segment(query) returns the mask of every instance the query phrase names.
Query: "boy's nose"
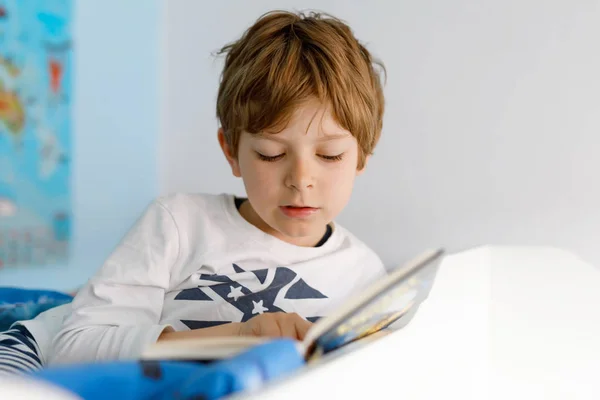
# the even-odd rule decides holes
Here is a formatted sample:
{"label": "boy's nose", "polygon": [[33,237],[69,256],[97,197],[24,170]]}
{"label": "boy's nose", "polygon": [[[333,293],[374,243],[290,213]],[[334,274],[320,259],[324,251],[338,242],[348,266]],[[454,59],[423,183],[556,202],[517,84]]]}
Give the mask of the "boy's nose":
{"label": "boy's nose", "polygon": [[309,163],[302,161],[295,161],[288,172],[286,179],[286,186],[293,188],[299,191],[310,189],[314,187],[314,177],[311,170]]}

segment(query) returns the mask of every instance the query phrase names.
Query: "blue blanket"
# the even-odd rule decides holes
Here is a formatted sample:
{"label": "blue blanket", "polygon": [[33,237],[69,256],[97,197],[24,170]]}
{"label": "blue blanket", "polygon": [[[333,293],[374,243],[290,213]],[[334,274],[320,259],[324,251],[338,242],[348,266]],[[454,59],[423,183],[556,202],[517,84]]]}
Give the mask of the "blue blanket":
{"label": "blue blanket", "polygon": [[72,296],[64,293],[48,290],[28,289],[9,287],[0,287],[0,331],[5,331],[16,321],[33,319],[39,314],[49,309],[72,301]]}
{"label": "blue blanket", "polygon": [[217,399],[236,392],[256,390],[270,380],[288,375],[299,368],[304,364],[304,359],[297,349],[296,342],[290,339],[277,339],[266,344],[258,346],[234,358],[211,364],[199,364],[188,362],[174,362],[150,361],[91,364],[47,369],[34,373],[33,377],[61,387],[87,400],[97,400],[110,398],[137,400],[148,399],[181,400],[204,399]]}

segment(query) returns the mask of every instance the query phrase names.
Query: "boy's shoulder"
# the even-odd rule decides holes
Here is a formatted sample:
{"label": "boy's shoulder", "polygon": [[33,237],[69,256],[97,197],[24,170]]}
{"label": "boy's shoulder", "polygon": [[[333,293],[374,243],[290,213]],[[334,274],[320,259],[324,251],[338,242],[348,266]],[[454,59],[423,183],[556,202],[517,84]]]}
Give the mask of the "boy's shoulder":
{"label": "boy's shoulder", "polygon": [[193,214],[208,215],[212,215],[224,212],[226,203],[234,196],[226,194],[216,194],[194,193],[178,192],[156,198],[155,203],[169,211],[174,217],[179,216],[184,216],[188,217]]}
{"label": "boy's shoulder", "polygon": [[228,229],[231,227],[231,218],[230,213],[234,203],[234,196],[230,194],[218,194],[190,193],[180,192],[159,197],[152,203],[151,208],[154,207],[162,214],[168,214],[176,226],[180,234],[206,233],[208,231]]}
{"label": "boy's shoulder", "polygon": [[158,197],[153,202],[166,210],[176,219],[181,218],[189,218],[194,216],[213,217],[222,216],[228,212],[228,208],[230,201],[233,205],[234,197],[232,194],[223,193],[219,194],[178,192]]}
{"label": "boy's shoulder", "polygon": [[381,274],[387,274],[386,269],[381,259],[373,249],[357,236],[343,226],[336,222],[335,227],[344,239],[348,247],[354,249],[353,253],[358,255],[360,258],[360,262],[371,267],[375,266],[379,267]]}

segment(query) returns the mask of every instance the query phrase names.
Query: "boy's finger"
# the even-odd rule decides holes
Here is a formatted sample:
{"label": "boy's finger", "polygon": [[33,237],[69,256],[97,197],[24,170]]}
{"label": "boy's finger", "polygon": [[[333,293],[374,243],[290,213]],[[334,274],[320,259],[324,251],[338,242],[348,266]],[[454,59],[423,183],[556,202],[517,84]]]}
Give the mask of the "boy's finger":
{"label": "boy's finger", "polygon": [[294,339],[298,338],[297,334],[297,330],[295,326],[296,321],[292,318],[287,317],[289,316],[285,316],[282,318],[278,318],[277,321],[281,331],[282,337],[288,337]]}
{"label": "boy's finger", "polygon": [[296,333],[297,337],[299,340],[303,340],[306,335],[306,334],[313,324],[310,322],[301,318],[297,318],[295,322]]}
{"label": "boy's finger", "polygon": [[275,318],[265,318],[260,321],[260,336],[271,337],[281,337],[281,331],[280,327]]}

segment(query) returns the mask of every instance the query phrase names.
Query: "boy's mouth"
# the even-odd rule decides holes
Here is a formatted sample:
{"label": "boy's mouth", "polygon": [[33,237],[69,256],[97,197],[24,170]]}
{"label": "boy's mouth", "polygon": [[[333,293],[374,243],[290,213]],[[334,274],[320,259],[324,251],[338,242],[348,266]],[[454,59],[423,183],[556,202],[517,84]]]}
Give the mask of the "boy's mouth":
{"label": "boy's mouth", "polygon": [[303,206],[291,205],[281,206],[280,208],[283,214],[291,218],[306,218],[312,215],[317,212],[319,208]]}

